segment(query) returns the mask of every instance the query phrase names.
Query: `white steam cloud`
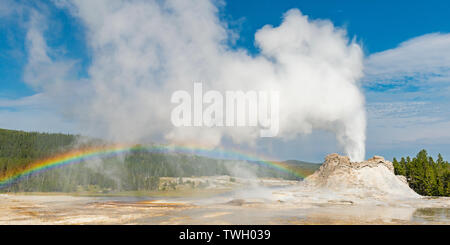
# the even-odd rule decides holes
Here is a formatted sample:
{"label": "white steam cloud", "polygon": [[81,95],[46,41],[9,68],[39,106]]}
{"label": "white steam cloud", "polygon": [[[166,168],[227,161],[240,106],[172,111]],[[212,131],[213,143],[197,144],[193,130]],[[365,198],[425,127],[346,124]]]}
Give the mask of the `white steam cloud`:
{"label": "white steam cloud", "polygon": [[329,20],[311,20],[295,8],[285,13],[281,25],[277,27],[267,25],[256,32],[255,39],[261,54],[251,56],[244,50],[233,50],[227,45],[237,36],[218,16],[218,7],[210,0],[185,1],[181,0],[157,1],[86,0],[54,1],[56,5],[69,10],[87,29],[87,42],[92,59],[87,78],[75,80],[76,61],[59,58],[49,58],[55,56],[46,44],[36,22],[39,18],[31,19],[28,37],[28,47],[31,54],[26,75],[27,81],[47,95],[57,100],[66,114],[76,119],[86,130],[117,140],[138,142],[152,140],[167,140],[171,142],[193,142],[201,144],[219,145],[224,137],[230,137],[234,142],[252,144],[259,136],[259,128],[174,128],[170,122],[170,111],[175,105],[170,103],[170,95],[177,90],[192,91],[194,82],[202,82],[205,90],[276,90],[280,91],[280,130],[278,136],[287,139],[318,129],[332,131],[347,154],[354,160],[363,160],[365,152],[365,133],[366,123],[364,99],[357,82],[363,75],[363,54],[359,45],[347,38],[345,30],[334,27]]}

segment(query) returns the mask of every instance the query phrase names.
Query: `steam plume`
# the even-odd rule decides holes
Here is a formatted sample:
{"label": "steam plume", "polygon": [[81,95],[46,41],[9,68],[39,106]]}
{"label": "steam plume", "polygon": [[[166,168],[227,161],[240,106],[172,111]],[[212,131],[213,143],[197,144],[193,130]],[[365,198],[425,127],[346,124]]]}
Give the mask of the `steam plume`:
{"label": "steam plume", "polygon": [[[54,1],[58,6],[69,10],[71,14],[80,20],[87,29],[87,41],[92,57],[88,78],[80,80],[69,78],[76,66],[72,60],[51,59],[49,47],[43,42],[42,31],[31,23],[28,36],[29,48],[34,58],[29,60],[27,75],[29,82],[63,105],[62,109],[79,122],[87,131],[123,141],[167,140],[171,142],[195,142],[203,144],[218,145],[225,136],[232,138],[235,142],[252,144],[260,136],[257,128],[174,128],[170,122],[170,112],[174,105],[170,103],[171,92],[182,89],[190,91],[194,82],[200,81],[206,89],[223,90],[280,90],[280,126],[279,137],[287,139],[319,129],[332,131],[347,154],[354,160],[363,160],[365,152],[365,135],[366,121],[363,95],[357,85],[363,70],[363,56],[360,46],[347,38],[345,30],[334,27],[329,20],[311,20],[296,9],[285,12],[281,26],[265,26],[255,33],[255,43],[260,50],[259,55],[250,55],[243,49],[233,50],[227,45],[236,35],[218,16],[218,7],[210,0],[181,1],[173,0],[163,1],[75,0],[71,1]],[[44,67],[63,67],[53,78],[42,75],[50,71]]]}

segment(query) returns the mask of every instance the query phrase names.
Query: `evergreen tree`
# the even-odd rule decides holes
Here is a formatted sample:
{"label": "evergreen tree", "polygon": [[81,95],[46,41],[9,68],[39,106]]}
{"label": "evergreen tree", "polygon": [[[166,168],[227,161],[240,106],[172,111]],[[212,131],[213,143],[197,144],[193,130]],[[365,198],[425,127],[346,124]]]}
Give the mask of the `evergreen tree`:
{"label": "evergreen tree", "polygon": [[[274,169],[265,167],[251,162],[214,159],[190,155],[163,153],[153,153],[145,151],[131,151],[123,158],[109,158],[101,159],[97,162],[83,162],[43,172],[20,180],[11,185],[1,187],[0,192],[35,191],[57,191],[68,192],[80,190],[103,191],[108,190],[112,191],[135,190],[158,190],[161,177],[177,177],[223,175],[234,175],[230,170],[239,167],[254,173],[259,177],[275,177],[298,180],[299,178],[289,173],[281,173]],[[77,147],[88,147],[107,143],[94,139],[86,139],[82,145],[74,145],[78,136],[61,134],[31,133],[26,132],[0,129],[0,177],[10,176],[23,171],[34,161],[62,153]],[[312,168],[307,170],[312,172],[320,166],[318,164],[302,163],[287,164],[293,169],[303,171],[306,165]]]}
{"label": "evergreen tree", "polygon": [[429,156],[426,150],[421,150],[412,160],[409,156],[405,159],[403,156],[399,163],[394,157],[393,162],[396,175],[397,174],[405,175],[407,179],[409,186],[418,193],[422,195],[435,196],[449,196],[449,186],[450,166],[448,162],[445,162],[441,154],[438,154],[436,163],[433,158]]}

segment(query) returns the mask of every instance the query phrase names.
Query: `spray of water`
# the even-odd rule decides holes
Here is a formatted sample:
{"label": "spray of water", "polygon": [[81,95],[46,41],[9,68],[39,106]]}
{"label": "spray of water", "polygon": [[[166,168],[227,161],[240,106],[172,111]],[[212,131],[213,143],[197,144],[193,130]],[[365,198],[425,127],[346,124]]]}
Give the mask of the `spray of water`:
{"label": "spray of water", "polygon": [[255,33],[255,43],[261,52],[251,56],[246,50],[230,48],[229,43],[238,38],[238,33],[228,28],[226,23],[219,18],[219,8],[215,1],[207,0],[182,1],[172,0],[165,1],[77,0],[53,1],[60,8],[66,10],[86,28],[86,42],[92,58],[87,77],[80,79],[75,76],[78,66],[76,61],[65,58],[58,59],[47,44],[43,33],[50,30],[44,29],[45,14],[35,12],[29,20],[27,40],[29,58],[24,78],[29,84],[56,101],[66,115],[77,121],[86,132],[124,142],[156,141],[195,142],[200,144],[219,145],[224,137],[229,137],[235,142],[252,144],[259,139],[259,129],[251,127],[239,128],[232,127],[210,128],[202,127],[174,128],[170,122],[170,112],[174,105],[169,100],[174,90],[192,90],[193,83],[201,81],[205,89],[224,90],[261,91],[275,90],[280,92],[279,138],[288,139],[320,129],[334,132],[339,143],[352,160],[358,161],[364,159],[366,121],[364,99],[358,85],[363,69],[363,54],[359,45],[348,38],[345,30],[336,27],[328,20],[312,20],[296,9],[286,12],[279,26],[265,26]]}

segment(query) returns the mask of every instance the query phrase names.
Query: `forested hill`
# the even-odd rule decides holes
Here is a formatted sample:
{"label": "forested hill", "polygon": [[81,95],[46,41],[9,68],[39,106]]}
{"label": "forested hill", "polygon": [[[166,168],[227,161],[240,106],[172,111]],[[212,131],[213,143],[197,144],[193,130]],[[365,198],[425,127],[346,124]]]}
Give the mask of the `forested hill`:
{"label": "forested hill", "polygon": [[[141,152],[131,152],[123,159],[116,158],[110,159],[104,159],[95,163],[85,162],[52,170],[24,178],[9,187],[0,189],[0,191],[73,191],[90,188],[114,190],[156,190],[159,185],[159,177],[179,177],[225,175],[236,176],[250,173],[260,177],[272,177],[290,179],[300,179],[290,172],[284,172],[251,162],[215,159],[191,155]],[[73,148],[78,136],[62,134],[54,134],[19,131],[0,129],[0,178],[8,172],[19,172],[32,162],[42,158],[51,156],[69,149]],[[293,170],[298,170],[305,174],[310,174],[320,165],[303,162],[288,161],[287,166]]]}
{"label": "forested hill", "polygon": [[[299,177],[289,172],[283,172],[252,162],[214,159],[192,155],[140,152],[130,152],[124,159],[114,158],[93,162],[85,162],[52,170],[24,178],[12,185],[0,189],[0,191],[72,191],[89,189],[104,190],[157,190],[160,186],[159,177],[182,177],[223,175],[236,176],[252,174],[261,177],[272,177],[288,179],[299,179]],[[53,134],[0,129],[0,179],[8,173],[17,172],[36,160],[54,155],[74,148],[78,136],[66,134]],[[406,176],[410,187],[421,195],[450,196],[450,164],[440,156],[435,160],[423,150],[413,158],[408,157],[393,161],[396,174]],[[320,164],[311,163],[294,160],[284,161],[285,167],[304,176],[311,174],[319,168]],[[88,139],[86,144],[94,144],[105,143],[98,140]]]}
{"label": "forested hill", "polygon": [[321,164],[308,162],[296,160],[288,160],[283,162],[290,166],[291,166],[292,169],[297,169],[297,170],[307,174],[308,175],[313,173],[320,168]]}
{"label": "forested hill", "polygon": [[0,174],[10,168],[14,168],[21,167],[37,159],[49,156],[70,147],[75,142],[76,136],[64,134],[54,134],[31,132],[27,132],[3,129],[0,129]]}

